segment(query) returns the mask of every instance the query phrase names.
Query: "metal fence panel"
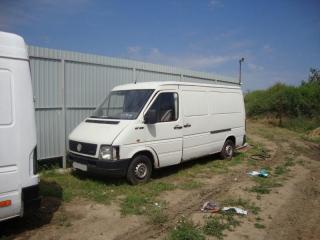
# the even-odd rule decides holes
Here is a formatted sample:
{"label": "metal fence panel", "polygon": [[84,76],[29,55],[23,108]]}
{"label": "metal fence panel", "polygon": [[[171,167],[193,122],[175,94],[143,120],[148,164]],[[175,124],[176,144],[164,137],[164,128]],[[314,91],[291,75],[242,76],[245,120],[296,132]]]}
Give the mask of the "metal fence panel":
{"label": "metal fence panel", "polygon": [[181,79],[181,75],[173,74],[169,74],[165,73],[148,71],[144,70],[136,70],[136,78],[137,82],[143,82],[162,81],[180,81]]}
{"label": "metal fence panel", "polygon": [[121,84],[128,83],[133,81],[133,69],[112,67],[106,66],[82,63],[68,62],[66,60],[65,67],[66,101],[67,107],[94,107],[98,105],[106,96],[113,87]]}
{"label": "metal fence panel", "polygon": [[58,157],[64,156],[65,151],[64,144],[64,137],[59,130],[63,125],[62,113],[61,109],[36,109],[36,115],[35,113],[36,118],[37,134],[38,156],[39,159]]}

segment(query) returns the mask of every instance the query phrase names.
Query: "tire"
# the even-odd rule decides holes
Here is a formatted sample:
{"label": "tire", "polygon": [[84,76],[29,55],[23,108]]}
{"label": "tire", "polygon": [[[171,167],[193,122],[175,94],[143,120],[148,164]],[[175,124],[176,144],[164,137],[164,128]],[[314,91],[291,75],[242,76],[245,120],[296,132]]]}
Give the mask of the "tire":
{"label": "tire", "polygon": [[220,153],[221,158],[224,159],[231,159],[233,157],[235,150],[235,145],[233,141],[229,139],[228,138],[225,142],[221,152]]}
{"label": "tire", "polygon": [[128,168],[127,173],[127,179],[130,184],[135,185],[146,182],[150,179],[152,171],[152,166],[150,158],[144,155],[136,155],[132,160]]}

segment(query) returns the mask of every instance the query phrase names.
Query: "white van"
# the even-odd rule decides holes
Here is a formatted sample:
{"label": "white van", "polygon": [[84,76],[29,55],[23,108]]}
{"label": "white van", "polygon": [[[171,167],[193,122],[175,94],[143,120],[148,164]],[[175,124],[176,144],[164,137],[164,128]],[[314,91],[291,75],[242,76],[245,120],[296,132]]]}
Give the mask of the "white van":
{"label": "white van", "polygon": [[35,114],[34,110],[31,79],[27,47],[24,41],[20,36],[10,33],[0,32],[0,221],[18,216],[23,216],[24,210],[26,208],[38,206],[40,202],[38,185],[39,181],[39,177],[36,173],[37,163],[36,136]]}
{"label": "white van", "polygon": [[150,177],[153,168],[159,168],[177,164],[199,157],[220,152],[223,158],[231,158],[236,147],[245,145],[245,112],[242,92],[240,86],[236,86],[175,82],[146,82],[142,83],[130,84],[115,87],[110,94],[95,111],[92,116],[84,120],[81,124],[77,126],[69,136],[69,156],[74,168],[84,171],[94,171],[112,175],[126,176],[129,182],[133,184],[147,181]]}

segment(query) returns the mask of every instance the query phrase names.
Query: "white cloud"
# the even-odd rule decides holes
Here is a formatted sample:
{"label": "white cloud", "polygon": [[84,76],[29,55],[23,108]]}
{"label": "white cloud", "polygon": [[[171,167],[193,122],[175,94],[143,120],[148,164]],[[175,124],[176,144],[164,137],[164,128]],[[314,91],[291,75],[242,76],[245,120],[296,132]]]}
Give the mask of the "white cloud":
{"label": "white cloud", "polygon": [[171,65],[173,66],[186,68],[194,70],[209,70],[226,63],[234,61],[235,62],[238,60],[239,56],[230,55],[226,56],[212,55],[198,55],[194,54],[186,55],[175,55],[167,54],[162,52],[157,48],[145,49],[139,48],[139,51],[135,51],[137,48],[129,47],[127,53],[129,58],[144,61],[160,64]]}
{"label": "white cloud", "polygon": [[210,0],[209,3],[209,7],[212,8],[222,7],[223,5],[221,1],[219,0]]}
{"label": "white cloud", "polygon": [[262,66],[257,65],[253,63],[248,63],[248,68],[251,70],[256,71],[260,71],[264,70],[264,67]]}
{"label": "white cloud", "polygon": [[140,52],[141,48],[140,46],[131,46],[127,48],[127,51],[129,55],[136,54],[138,54]]}
{"label": "white cloud", "polygon": [[267,53],[271,53],[273,51],[272,47],[268,44],[264,44],[266,45],[263,45],[262,50],[263,48],[263,51]]}

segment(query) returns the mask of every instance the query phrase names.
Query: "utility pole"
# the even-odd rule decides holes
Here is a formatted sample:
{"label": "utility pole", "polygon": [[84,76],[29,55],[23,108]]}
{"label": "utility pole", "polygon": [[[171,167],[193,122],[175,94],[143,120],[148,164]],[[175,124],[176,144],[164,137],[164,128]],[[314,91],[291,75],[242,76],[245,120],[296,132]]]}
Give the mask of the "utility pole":
{"label": "utility pole", "polygon": [[242,57],[239,61],[239,85],[243,84],[242,83],[241,75],[242,73],[242,63],[244,62],[244,58]]}

